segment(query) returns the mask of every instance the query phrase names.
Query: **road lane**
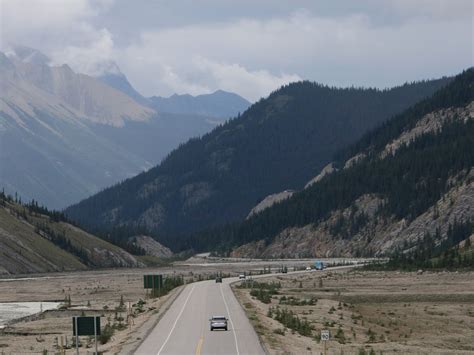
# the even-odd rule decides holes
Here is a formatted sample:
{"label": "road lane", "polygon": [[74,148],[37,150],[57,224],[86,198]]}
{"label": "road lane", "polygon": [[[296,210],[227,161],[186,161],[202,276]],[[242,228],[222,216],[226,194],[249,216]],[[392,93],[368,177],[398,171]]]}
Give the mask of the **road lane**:
{"label": "road lane", "polygon": [[[266,354],[253,328],[241,306],[230,288],[230,283],[238,281],[237,277],[223,279],[223,283],[217,283],[213,280],[198,282],[188,285],[184,289],[149,335],[136,350],[135,355],[145,355],[218,354],[235,354],[239,355],[250,354]],[[214,315],[219,315],[229,317],[228,331],[218,330],[210,332],[209,318]],[[285,274],[270,274],[254,276],[255,279],[283,275],[306,273],[309,271],[296,271]],[[353,268],[360,265],[350,265],[329,268],[322,271],[310,271],[321,273],[343,269]]]}
{"label": "road lane", "polygon": [[[183,291],[149,335],[134,353],[139,355],[192,354],[265,354],[256,334],[240,305],[231,291],[229,284],[237,278],[223,279],[223,283],[217,283],[213,280],[194,283],[186,286]],[[209,318],[214,315],[223,315],[229,318],[228,331],[218,330],[210,331]]]}

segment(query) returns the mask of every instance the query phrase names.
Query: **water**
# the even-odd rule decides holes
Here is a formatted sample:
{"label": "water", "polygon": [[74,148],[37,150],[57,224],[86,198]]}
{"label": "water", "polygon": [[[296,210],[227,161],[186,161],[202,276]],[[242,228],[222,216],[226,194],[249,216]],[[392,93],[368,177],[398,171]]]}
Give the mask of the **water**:
{"label": "water", "polygon": [[9,302],[7,303],[0,303],[0,328],[3,328],[8,321],[37,313],[48,310],[52,309],[56,309],[61,304],[58,302]]}

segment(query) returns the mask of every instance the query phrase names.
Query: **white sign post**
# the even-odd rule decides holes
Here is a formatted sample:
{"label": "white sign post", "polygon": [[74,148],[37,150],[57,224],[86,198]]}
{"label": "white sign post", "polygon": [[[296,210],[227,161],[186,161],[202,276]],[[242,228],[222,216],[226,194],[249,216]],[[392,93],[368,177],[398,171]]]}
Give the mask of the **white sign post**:
{"label": "white sign post", "polygon": [[326,355],[327,351],[327,340],[328,342],[330,338],[330,334],[329,330],[321,330],[321,341],[323,341],[324,345],[324,355]]}

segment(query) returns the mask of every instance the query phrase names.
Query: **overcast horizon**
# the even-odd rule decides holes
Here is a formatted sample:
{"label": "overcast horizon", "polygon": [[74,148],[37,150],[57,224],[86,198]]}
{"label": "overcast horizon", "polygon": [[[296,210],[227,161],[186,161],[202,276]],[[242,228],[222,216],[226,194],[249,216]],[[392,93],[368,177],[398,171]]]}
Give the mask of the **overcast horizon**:
{"label": "overcast horizon", "polygon": [[260,1],[256,3],[249,0],[223,2],[216,0],[196,2],[186,0],[173,2],[140,0],[132,2],[124,0],[70,0],[66,2],[58,0],[1,0],[1,50],[6,52],[11,44],[28,46],[42,51],[51,58],[53,64],[68,63],[75,71],[96,76],[112,70],[114,61],[137,90],[145,96],[169,96],[175,93],[196,95],[214,92],[219,89],[234,92],[254,102],[284,84],[299,80],[309,80],[333,86],[356,86],[386,88],[412,81],[453,75],[473,65],[473,1],[419,0],[392,0],[381,3],[374,0],[365,0],[357,3],[312,1]]}

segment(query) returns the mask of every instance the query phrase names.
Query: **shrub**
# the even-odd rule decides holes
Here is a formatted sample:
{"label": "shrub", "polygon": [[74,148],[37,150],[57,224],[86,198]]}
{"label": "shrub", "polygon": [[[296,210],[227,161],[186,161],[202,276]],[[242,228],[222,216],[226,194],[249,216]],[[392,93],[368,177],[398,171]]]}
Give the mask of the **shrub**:
{"label": "shrub", "polygon": [[101,333],[98,338],[101,344],[105,344],[110,340],[114,333],[114,328],[108,324],[107,324],[101,332]]}
{"label": "shrub", "polygon": [[273,311],[274,319],[278,321],[286,327],[297,332],[301,335],[306,336],[311,336],[312,334],[313,326],[305,319],[301,319],[295,314],[290,310],[285,309],[281,309],[278,307]]}

